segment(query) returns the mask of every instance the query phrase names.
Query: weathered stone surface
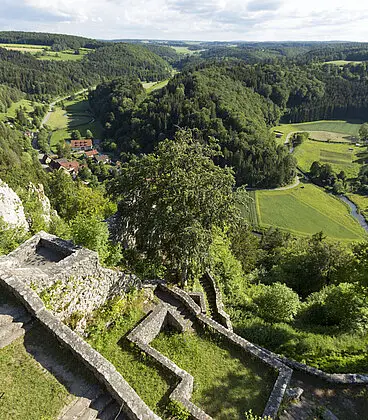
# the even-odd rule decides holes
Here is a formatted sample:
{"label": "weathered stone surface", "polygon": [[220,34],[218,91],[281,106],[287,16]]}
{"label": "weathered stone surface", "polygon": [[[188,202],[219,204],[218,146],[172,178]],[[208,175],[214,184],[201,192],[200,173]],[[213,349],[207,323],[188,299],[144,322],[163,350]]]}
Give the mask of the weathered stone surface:
{"label": "weathered stone surface", "polygon": [[67,348],[86,366],[90,369],[95,376],[106,388],[118,403],[123,406],[124,413],[132,420],[160,420],[160,417],[153,413],[124,379],[116,370],[114,366],[80,337],[64,324],[50,312],[46,310],[42,302],[34,291],[30,287],[20,280],[4,272],[0,269],[0,286],[6,287],[30,312],[33,316],[38,321],[59,340],[62,345]]}
{"label": "weathered stone surface", "polygon": [[77,314],[79,320],[76,331],[83,332],[85,316],[103,304],[106,300],[123,293],[133,287],[140,287],[141,283],[136,276],[104,268],[99,263],[98,256],[96,252],[75,246],[69,241],[65,241],[44,232],[40,232],[7,256],[0,259],[0,267],[11,272],[13,276],[36,290],[38,294],[42,293],[46,297],[53,314],[62,320],[67,321],[73,314]]}
{"label": "weathered stone surface", "polygon": [[25,216],[22,202],[17,194],[4,182],[0,179],[0,217],[12,228],[16,227],[25,229],[27,231],[29,230],[29,226]]}
{"label": "weathered stone surface", "polygon": [[[201,277],[200,281],[207,294],[207,297],[209,301],[210,308],[213,313],[213,316],[217,322],[224,326],[231,331],[233,330],[232,324],[229,315],[225,311],[223,305],[220,291],[213,277],[207,272]],[[213,302],[212,300],[210,297],[213,297]]]}
{"label": "weathered stone surface", "polygon": [[300,399],[304,391],[302,388],[298,387],[294,388],[287,388],[286,393],[285,391],[285,396],[290,399],[295,400]]}

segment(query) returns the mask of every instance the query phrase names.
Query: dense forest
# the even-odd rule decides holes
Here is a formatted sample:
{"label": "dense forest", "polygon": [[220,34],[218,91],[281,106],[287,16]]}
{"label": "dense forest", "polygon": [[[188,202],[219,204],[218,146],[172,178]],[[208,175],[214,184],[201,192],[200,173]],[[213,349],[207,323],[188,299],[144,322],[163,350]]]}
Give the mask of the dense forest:
{"label": "dense forest", "polygon": [[273,186],[286,184],[291,181],[295,174],[295,163],[285,147],[277,146],[269,131],[269,126],[277,122],[280,115],[278,107],[269,99],[263,98],[226,73],[226,68],[213,66],[201,70],[180,74],[170,81],[166,88],[140,102],[142,93],[136,85],[132,96],[123,101],[119,100],[121,96],[120,86],[115,83],[98,87],[96,91],[91,93],[90,100],[92,107],[99,115],[107,129],[107,135],[116,139],[120,152],[126,155],[139,152],[151,152],[155,144],[167,137],[171,138],[180,127],[188,127],[194,130],[199,139],[206,141],[213,137],[218,141],[223,153],[216,161],[221,165],[227,165],[235,168],[237,183],[255,186]]}
{"label": "dense forest", "polygon": [[58,34],[34,32],[33,32],[0,31],[0,43],[19,44],[50,46],[53,51],[62,51],[68,49],[91,48],[91,49],[100,47],[106,44],[104,42],[82,37],[71,35]]}
{"label": "dense forest", "polygon": [[30,54],[26,54],[16,51],[11,51],[0,47],[0,79],[3,84],[17,89],[37,99],[41,100],[54,97],[61,94],[67,94],[93,85],[104,79],[110,79],[120,76],[134,76],[144,80],[154,81],[164,79],[171,75],[170,65],[161,58],[143,46],[124,44],[113,44],[101,48],[89,54],[82,60],[78,62],[72,61],[42,61],[38,60]]}

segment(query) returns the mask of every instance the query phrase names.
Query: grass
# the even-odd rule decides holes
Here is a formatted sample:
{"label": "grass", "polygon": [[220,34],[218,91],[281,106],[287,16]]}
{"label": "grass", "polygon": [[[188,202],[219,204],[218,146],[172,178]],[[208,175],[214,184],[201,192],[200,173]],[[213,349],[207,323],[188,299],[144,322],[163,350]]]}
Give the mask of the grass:
{"label": "grass", "polygon": [[258,226],[259,222],[258,219],[258,215],[256,205],[256,192],[254,191],[248,191],[249,199],[246,205],[242,205],[241,204],[240,209],[242,216],[243,217],[247,220],[254,226]]}
{"label": "grass", "polygon": [[80,54],[74,54],[74,51],[51,52],[47,52],[46,55],[43,55],[39,57],[36,57],[40,60],[59,61],[78,61],[84,59],[82,58],[90,52],[88,51],[80,50]]}
{"label": "grass", "polygon": [[359,141],[357,137],[346,134],[324,131],[309,131],[309,138],[313,140],[321,141],[326,142],[350,143],[354,143],[358,141]]}
{"label": "grass", "polygon": [[[111,307],[116,309],[112,309],[104,310],[103,314],[97,314],[90,327],[90,334],[88,340],[90,344],[112,363],[150,408],[160,415],[163,415],[165,405],[168,401],[168,395],[175,384],[175,378],[171,378],[166,371],[163,371],[155,362],[150,360],[127,340],[125,337],[136,325],[144,316],[143,305],[145,299],[142,293],[127,300],[117,302]],[[114,321],[111,327],[106,328],[106,323],[112,320],[113,317]]]}
{"label": "grass", "polygon": [[[6,44],[2,43],[4,44],[0,44],[0,47],[10,50],[17,51],[25,53],[30,53],[37,56],[35,57],[40,60],[65,61],[79,61],[92,50],[84,48],[79,49],[80,54],[75,54],[73,50],[67,50],[59,52],[55,52],[51,50],[50,46],[40,45],[16,44]],[[41,52],[41,56],[37,55]]]}
{"label": "grass", "polygon": [[197,51],[191,50],[185,46],[171,46],[171,48],[175,49],[175,51],[179,54],[187,54],[191,55],[195,53]]}
{"label": "grass", "polygon": [[148,94],[156,90],[157,90],[161,89],[167,85],[170,79],[168,77],[168,79],[158,82],[153,82],[143,83],[143,86],[146,90]]}
{"label": "grass", "polygon": [[344,240],[349,241],[360,240],[366,237],[365,233],[358,223],[350,214],[348,207],[342,202],[336,198],[327,194],[321,189],[311,184],[304,184],[290,190],[278,191],[258,191],[256,195],[257,199],[257,203],[258,217],[260,225],[266,227],[275,226],[298,235],[309,235],[322,231],[329,237],[338,240]]}
{"label": "grass", "polygon": [[45,50],[49,50],[50,48],[49,46],[41,45],[21,44],[12,44],[0,43],[0,48],[4,48],[10,50],[18,51],[23,52],[30,52],[32,53],[41,52]]}
{"label": "grass", "polygon": [[355,64],[355,65],[363,63],[363,61],[356,61],[338,60],[333,60],[335,61],[330,61],[323,63],[326,64],[334,64],[339,66],[343,66],[349,64]]}
{"label": "grass", "polygon": [[16,110],[20,108],[21,107],[25,108],[27,113],[33,112],[34,108],[32,104],[32,101],[24,99],[20,100],[20,101],[12,103],[10,107],[8,109],[6,113],[0,113],[0,121],[5,121],[9,118],[15,118],[16,116]]}
{"label": "grass", "polygon": [[302,171],[307,172],[310,170],[311,164],[315,161],[320,161],[326,163],[330,163],[334,171],[339,172],[343,170],[349,178],[353,178],[357,177],[361,166],[362,160],[365,154],[364,149],[351,144],[344,144],[326,143],[308,140],[295,148],[294,154]]}
{"label": "grass", "polygon": [[44,370],[40,364],[28,353],[21,339],[18,339],[13,343],[0,351],[0,368],[1,376],[0,393],[4,391],[4,396],[0,400],[0,418],[3,420],[28,419],[26,420],[55,419],[61,410],[70,400],[70,395],[63,385],[59,383],[55,377],[49,372]]}
{"label": "grass", "polygon": [[98,121],[94,121],[89,105],[88,101],[80,97],[73,100],[64,100],[65,110],[57,106],[54,107],[54,111],[52,112],[47,124],[53,131],[51,135],[50,142],[51,149],[54,150],[57,144],[71,138],[71,132],[74,130],[79,130],[84,138],[87,129],[91,130],[95,138],[101,138],[103,130],[102,126]]}
{"label": "grass", "polygon": [[[70,354],[67,350],[61,349],[56,340],[40,325],[36,324],[24,337],[20,338],[0,351],[0,370],[1,374],[0,393],[5,393],[0,400],[0,419],[5,420],[15,420],[19,419],[36,420],[42,419],[47,420],[56,418],[63,407],[71,401],[72,397],[64,386],[47,370],[36,360],[39,355],[39,347],[42,342],[42,352],[48,354],[74,372],[79,370],[79,363],[70,361]],[[0,304],[9,303],[17,306],[15,299],[3,289],[0,289]],[[36,358],[32,354],[37,354]]]}
{"label": "grass", "polygon": [[283,136],[279,139],[280,143],[284,143],[288,134],[294,132],[300,131],[315,132],[320,132],[322,131],[332,133],[336,133],[343,134],[349,136],[358,137],[359,129],[363,121],[357,120],[352,120],[348,121],[340,120],[320,120],[322,121],[317,121],[302,123],[282,124],[271,129],[273,132],[278,131],[283,133]]}
{"label": "grass", "polygon": [[252,409],[254,413],[261,415],[264,409],[276,378],[276,373],[266,367],[256,360],[251,359],[248,355],[228,346],[209,333],[180,333],[167,331],[159,334],[152,343],[154,347],[172,360],[180,367],[190,373],[194,378],[194,390],[191,401],[199,406],[208,414],[217,420],[237,419],[242,418],[247,410]]}

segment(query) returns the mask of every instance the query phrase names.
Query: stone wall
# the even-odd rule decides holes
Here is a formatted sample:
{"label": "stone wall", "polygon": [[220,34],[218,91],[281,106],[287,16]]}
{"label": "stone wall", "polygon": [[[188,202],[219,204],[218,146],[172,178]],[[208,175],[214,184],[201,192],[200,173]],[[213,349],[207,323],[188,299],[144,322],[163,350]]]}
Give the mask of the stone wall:
{"label": "stone wall", "polygon": [[56,337],[63,346],[71,351],[94,375],[107,389],[113,397],[122,407],[122,411],[130,420],[160,420],[159,416],[152,412],[110,362],[109,362],[99,353],[45,308],[43,302],[34,291],[19,278],[0,268],[0,286],[4,287],[8,290],[23,304],[33,317],[37,320],[49,331]]}
{"label": "stone wall", "polygon": [[134,275],[104,268],[100,265],[97,253],[74,245],[70,241],[65,241],[44,232],[40,232],[7,256],[0,258],[0,266],[9,270],[23,282],[34,289],[43,299],[49,309],[61,320],[68,321],[73,317],[78,320],[77,330],[83,332],[86,316],[114,296],[125,292],[134,287],[140,287],[142,282]]}
{"label": "stone wall", "polygon": [[[206,292],[209,292],[213,297],[212,307],[211,310],[213,313],[213,317],[222,325],[231,331],[232,331],[232,324],[229,315],[225,311],[223,305],[220,291],[213,277],[207,272],[202,276],[200,281],[204,288]],[[210,300],[208,295],[207,297],[209,301]]]}
{"label": "stone wall", "polygon": [[127,337],[129,341],[133,342],[143,351],[171,373],[173,375],[178,378],[178,384],[174,389],[170,395],[170,399],[181,403],[194,419],[199,420],[213,420],[204,411],[190,401],[193,390],[194,379],[189,373],[179,367],[173,362],[161,353],[148,344],[164,329],[166,325],[170,325],[182,332],[185,328],[174,310],[170,310],[164,303],[159,303],[155,308],[137,327],[133,329]]}
{"label": "stone wall", "polygon": [[285,392],[291,378],[292,370],[281,361],[278,356],[255,345],[244,339],[217,322],[203,314],[191,298],[183,291],[177,287],[169,288],[164,285],[158,285],[159,288],[170,294],[173,298],[178,300],[184,304],[191,313],[195,315],[197,322],[204,327],[209,328],[219,334],[229,342],[245,351],[261,361],[270,368],[274,369],[278,372],[278,376],[262,416],[269,416],[275,419]]}

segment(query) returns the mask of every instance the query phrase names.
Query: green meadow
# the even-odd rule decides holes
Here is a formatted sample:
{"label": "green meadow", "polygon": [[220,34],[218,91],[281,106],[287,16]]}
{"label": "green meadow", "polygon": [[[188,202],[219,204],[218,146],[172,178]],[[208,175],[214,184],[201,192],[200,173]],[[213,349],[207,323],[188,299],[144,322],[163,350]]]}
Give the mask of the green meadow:
{"label": "green meadow", "polygon": [[246,411],[251,410],[258,415],[262,414],[273,386],[275,378],[275,373],[247,355],[234,348],[231,348],[210,333],[198,332],[191,332],[179,333],[171,331],[164,331],[154,339],[151,345],[161,352],[180,367],[192,375],[194,379],[194,390],[191,401],[196,404],[215,419],[220,420],[241,419]]}
{"label": "green meadow", "polygon": [[282,124],[271,129],[274,132],[279,132],[283,133],[282,137],[279,139],[280,143],[284,143],[288,134],[295,132],[307,131],[308,132],[326,132],[343,135],[355,137],[357,138],[358,136],[359,129],[363,121],[357,120],[346,121],[342,120],[320,120],[322,121],[317,121],[302,123]]}
{"label": "green meadow", "polygon": [[7,44],[1,43],[0,47],[10,50],[17,51],[24,53],[29,53],[36,56],[36,58],[41,60],[64,61],[76,61],[80,60],[92,50],[84,48],[79,48],[79,54],[75,54],[75,50],[67,50],[59,52],[55,52],[51,50],[50,46],[42,45],[18,44]]}
{"label": "green meadow", "polygon": [[355,144],[338,144],[308,140],[296,147],[293,154],[297,160],[298,165],[303,172],[308,172],[313,162],[317,161],[330,164],[335,172],[339,172],[343,170],[349,178],[353,178],[357,176],[367,153],[365,148],[355,146]]}
{"label": "green meadow", "polygon": [[84,138],[87,129],[91,130],[95,138],[101,138],[103,129],[100,123],[94,119],[87,100],[81,97],[74,100],[64,100],[64,110],[60,106],[56,105],[47,123],[52,131],[50,142],[50,146],[54,151],[57,144],[71,138],[71,134],[73,130],[79,130]]}
{"label": "green meadow", "polygon": [[265,227],[275,226],[298,235],[308,235],[323,231],[328,237],[336,239],[349,241],[360,240],[366,237],[366,233],[350,213],[349,208],[342,202],[333,196],[328,194],[322,189],[317,187],[312,184],[303,184],[290,190],[276,191],[257,191],[256,195],[258,216],[260,226]]}

